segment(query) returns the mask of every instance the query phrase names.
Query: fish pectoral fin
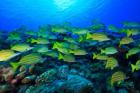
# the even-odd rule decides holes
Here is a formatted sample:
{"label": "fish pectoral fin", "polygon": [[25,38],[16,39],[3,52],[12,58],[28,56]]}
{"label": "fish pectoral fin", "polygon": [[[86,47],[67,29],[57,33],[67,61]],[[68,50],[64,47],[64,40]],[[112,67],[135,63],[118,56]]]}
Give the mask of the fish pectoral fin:
{"label": "fish pectoral fin", "polygon": [[132,64],[131,63],[132,72],[134,72],[136,70],[136,66]]}
{"label": "fish pectoral fin", "polygon": [[10,63],[14,71],[18,70],[17,69],[20,65],[20,63],[16,62],[12,62]]}

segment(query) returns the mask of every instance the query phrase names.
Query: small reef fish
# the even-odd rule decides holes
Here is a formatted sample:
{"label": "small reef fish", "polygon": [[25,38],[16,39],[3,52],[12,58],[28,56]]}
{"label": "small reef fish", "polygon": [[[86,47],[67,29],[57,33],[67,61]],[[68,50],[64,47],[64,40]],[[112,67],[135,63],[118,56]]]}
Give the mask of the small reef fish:
{"label": "small reef fish", "polygon": [[56,48],[57,49],[61,47],[71,49],[76,49],[81,48],[77,45],[79,44],[70,43],[66,42],[55,42],[53,46],[54,50]]}
{"label": "small reef fish", "polygon": [[40,27],[39,31],[37,33],[38,37],[45,38],[49,37],[48,36],[47,33],[47,29],[44,27]]}
{"label": "small reef fish", "polygon": [[52,57],[53,58],[58,58],[59,55],[57,51],[53,50],[50,50],[50,51],[42,53],[43,55]]}
{"label": "small reef fish", "polygon": [[75,39],[71,38],[64,37],[64,40],[67,42],[77,44],[78,43]]}
{"label": "small reef fish", "polygon": [[20,55],[20,53],[16,53],[12,50],[0,50],[0,61],[7,61],[19,55]]}
{"label": "small reef fish", "polygon": [[119,30],[116,26],[112,25],[109,25],[108,28],[108,30],[115,32],[119,32]]}
{"label": "small reef fish", "polygon": [[140,34],[140,31],[137,29],[122,29],[122,32],[126,33],[127,37],[130,37],[131,36]]}
{"label": "small reef fish", "polygon": [[101,54],[97,54],[93,53],[93,59],[102,60],[107,60],[108,58],[108,56]]}
{"label": "small reef fish", "polygon": [[96,23],[98,24],[95,24],[91,26],[90,25],[90,29],[94,30],[97,31],[95,30],[100,30],[105,28],[105,25],[101,23]]}
{"label": "small reef fish", "polygon": [[44,59],[41,57],[42,56],[36,53],[32,53],[27,55],[26,55],[21,58],[19,62],[21,64],[26,64],[24,65],[29,64],[33,64],[40,63],[44,62]]}
{"label": "small reef fish", "polygon": [[64,54],[59,53],[59,55],[58,59],[61,60],[61,59],[66,62],[76,62],[76,60],[74,56],[70,54],[66,55],[62,55]]}
{"label": "small reef fish", "polygon": [[108,69],[109,69],[113,70],[114,68],[119,66],[118,63],[117,59],[116,59],[112,57],[108,57],[107,60],[105,68]]}
{"label": "small reef fish", "polygon": [[72,31],[73,34],[81,35],[85,35],[86,33],[91,32],[89,30],[82,28],[84,29],[80,28],[73,28]]}
{"label": "small reef fish", "polygon": [[54,49],[55,49],[60,52],[64,54],[70,54],[68,49],[63,47],[59,47],[54,45],[53,48]]}
{"label": "small reef fish", "polygon": [[140,52],[140,48],[133,48],[131,49],[127,52],[126,57],[127,59],[131,56]]}
{"label": "small reef fish", "polygon": [[50,43],[48,39],[44,38],[36,38],[38,39],[30,38],[32,39],[28,39],[27,42],[39,44],[49,44]]}
{"label": "small reef fish", "polygon": [[26,55],[22,57],[19,61],[20,62],[10,62],[10,63],[14,70],[15,70],[21,65],[31,65],[39,63],[43,63],[45,59],[42,58],[41,55],[40,55],[36,53],[33,53]]}
{"label": "small reef fish", "polygon": [[14,41],[18,41],[22,40],[22,39],[19,33],[17,32],[11,32],[8,37],[7,40]]}
{"label": "small reef fish", "polygon": [[87,33],[86,39],[90,39],[95,40],[101,42],[110,40],[110,38],[108,38],[108,36],[102,33],[95,33],[93,34]]}
{"label": "small reef fish", "polygon": [[129,44],[133,42],[134,42],[133,38],[127,37],[125,37],[120,40],[120,45],[118,46]]}
{"label": "small reef fish", "polygon": [[88,54],[85,50],[81,49],[77,49],[73,50],[69,50],[69,52],[75,55],[87,55]]}
{"label": "small reef fish", "polygon": [[53,46],[53,49],[57,49],[61,47],[65,48],[69,48],[69,44],[71,43],[63,42],[55,42]]}
{"label": "small reef fish", "polygon": [[135,65],[133,64],[131,64],[132,73],[133,72],[136,70],[136,71],[139,70],[140,70],[140,60],[138,60]]}
{"label": "small reef fish", "polygon": [[25,34],[31,36],[37,36],[37,33],[35,31],[29,30],[30,31],[26,31]]}
{"label": "small reef fish", "polygon": [[11,50],[18,51],[19,52],[23,52],[28,51],[34,48],[32,46],[31,48],[28,44],[24,43],[20,43],[22,44],[18,44],[12,45]]}
{"label": "small reef fish", "polygon": [[[68,45],[70,46],[68,48],[73,50],[80,49],[80,46],[77,44],[72,43]],[[82,50],[82,49],[81,48],[81,50]]]}
{"label": "small reef fish", "polygon": [[116,54],[118,52],[116,48],[114,47],[108,47],[104,49],[101,49],[101,54],[107,54],[105,55]]}
{"label": "small reef fish", "polygon": [[39,46],[34,46],[36,47],[32,50],[39,53],[44,53],[49,51],[49,50],[47,46],[48,45],[37,45]]}
{"label": "small reef fish", "polygon": [[118,72],[114,72],[111,77],[111,83],[112,87],[115,83],[119,84],[125,80],[126,78],[126,77],[125,73],[121,71],[116,71]]}
{"label": "small reef fish", "polygon": [[52,27],[51,31],[54,32],[60,33],[64,34],[68,32],[68,30],[63,27],[59,26],[52,26]]}

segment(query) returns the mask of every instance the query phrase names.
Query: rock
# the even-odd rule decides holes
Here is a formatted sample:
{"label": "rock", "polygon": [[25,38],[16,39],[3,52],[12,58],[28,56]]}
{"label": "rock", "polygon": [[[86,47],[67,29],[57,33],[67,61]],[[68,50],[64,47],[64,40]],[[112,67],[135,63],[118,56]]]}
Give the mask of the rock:
{"label": "rock", "polygon": [[8,84],[3,84],[5,85],[0,85],[0,93],[15,93],[15,88]]}
{"label": "rock", "polygon": [[70,74],[74,75],[78,74],[78,71],[75,69],[71,69],[70,72]]}
{"label": "rock", "polygon": [[69,67],[66,65],[62,65],[64,66],[60,66],[58,70],[58,73],[57,74],[60,79],[67,79],[69,72]]}
{"label": "rock", "polygon": [[25,92],[29,86],[25,85],[21,86],[20,87],[18,93],[25,93]]}
{"label": "rock", "polygon": [[38,84],[44,84],[53,82],[56,78],[56,73],[57,73],[56,69],[49,69],[49,70],[43,73],[39,76],[37,77],[36,82]]}
{"label": "rock", "polygon": [[80,76],[76,75],[69,75],[68,78],[68,80],[62,84],[61,88],[61,92],[59,93],[93,93],[92,89],[93,87],[93,86],[92,82]]}
{"label": "rock", "polygon": [[84,71],[83,71],[79,73],[79,75],[84,77],[85,75]]}
{"label": "rock", "polygon": [[119,89],[117,93],[127,93],[129,92],[125,89]]}
{"label": "rock", "polygon": [[102,76],[103,78],[103,73],[95,73],[91,74],[91,77],[89,78],[93,79],[97,79],[95,80],[101,79]]}
{"label": "rock", "polygon": [[37,86],[31,86],[27,89],[25,93],[41,93],[42,90],[46,88],[46,85],[41,85]]}
{"label": "rock", "polygon": [[93,86],[92,82],[80,76],[76,75],[68,75],[68,79],[66,80],[67,79],[61,80],[56,80],[53,82],[47,85],[47,84],[38,85],[36,86],[32,86],[27,89],[25,93],[93,93],[92,88],[93,90]]}
{"label": "rock", "polygon": [[0,69],[1,74],[0,72],[0,77],[1,81],[0,79],[1,82],[4,78],[4,81],[10,82],[13,78],[14,72],[12,68],[10,67],[4,67]]}
{"label": "rock", "polygon": [[50,85],[42,84],[44,85],[31,86],[26,90],[27,91],[23,93],[55,93],[56,89],[56,86],[54,85]]}

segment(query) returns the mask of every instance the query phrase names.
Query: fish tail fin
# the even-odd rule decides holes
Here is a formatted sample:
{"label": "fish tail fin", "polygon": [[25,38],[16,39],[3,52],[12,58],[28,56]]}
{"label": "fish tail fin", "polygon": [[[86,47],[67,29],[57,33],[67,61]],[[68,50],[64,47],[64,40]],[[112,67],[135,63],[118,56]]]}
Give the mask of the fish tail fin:
{"label": "fish tail fin", "polygon": [[129,32],[126,33],[128,38],[130,35],[131,37],[131,33]]}
{"label": "fish tail fin", "polygon": [[93,54],[93,59],[96,59],[97,57],[97,56],[94,52]]}
{"label": "fish tail fin", "polygon": [[87,32],[86,39],[90,39],[91,35],[92,34],[88,33]]}
{"label": "fish tail fin", "polygon": [[20,65],[20,63],[16,62],[11,62],[10,64],[12,67],[15,72]]}
{"label": "fish tail fin", "polygon": [[57,44],[54,44],[52,49],[57,49]]}
{"label": "fish tail fin", "polygon": [[134,72],[136,68],[136,65],[131,64],[132,72]]}
{"label": "fish tail fin", "polygon": [[69,53],[73,53],[73,49],[72,51],[70,48]]}
{"label": "fish tail fin", "polygon": [[81,36],[80,35],[79,42],[82,42],[83,41],[83,37]]}
{"label": "fish tail fin", "polygon": [[130,58],[129,57],[129,54],[126,54],[126,59]]}
{"label": "fish tail fin", "polygon": [[101,50],[101,54],[104,54],[105,52],[102,48]]}
{"label": "fish tail fin", "polygon": [[61,59],[59,60],[63,59],[63,55],[60,53],[59,54],[59,58],[57,59]]}
{"label": "fish tail fin", "polygon": [[36,43],[36,41],[37,40],[33,39],[32,38],[31,43]]}

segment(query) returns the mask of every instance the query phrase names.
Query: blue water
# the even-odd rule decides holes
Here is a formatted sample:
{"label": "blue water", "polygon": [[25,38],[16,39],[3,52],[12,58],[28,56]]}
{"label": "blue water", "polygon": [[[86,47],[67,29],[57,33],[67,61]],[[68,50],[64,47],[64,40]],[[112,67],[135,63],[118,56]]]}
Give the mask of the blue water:
{"label": "blue water", "polygon": [[91,21],[94,19],[99,20],[104,23],[108,25],[109,24],[113,24],[118,25],[123,21],[140,21],[140,0],[1,0],[0,5],[0,30],[6,30],[10,31],[21,26],[21,25],[25,25],[31,28],[36,30],[37,29],[39,25],[61,23],[67,21],[71,22],[73,26],[81,26],[79,27],[87,26],[91,25]]}

